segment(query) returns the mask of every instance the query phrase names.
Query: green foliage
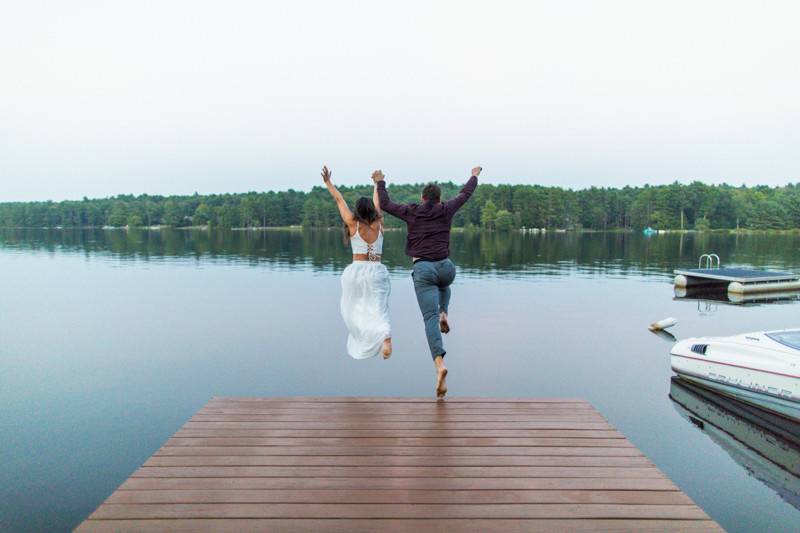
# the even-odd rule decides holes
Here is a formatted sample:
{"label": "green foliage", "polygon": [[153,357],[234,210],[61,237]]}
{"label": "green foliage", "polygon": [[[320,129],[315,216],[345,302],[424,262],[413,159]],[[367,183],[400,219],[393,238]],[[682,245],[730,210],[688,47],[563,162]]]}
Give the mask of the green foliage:
{"label": "green foliage", "polygon": [[213,215],[213,211],[211,209],[207,204],[203,203],[197,207],[192,218],[193,225],[205,225],[209,224]]}
{"label": "green foliage", "polygon": [[120,202],[115,202],[110,213],[108,217],[108,225],[117,226],[126,226],[128,219],[127,207],[125,202],[119,201]]}
{"label": "green foliage", "polygon": [[143,221],[140,215],[136,214],[131,214],[130,216],[129,214],[127,221],[127,225],[131,227],[139,227],[143,226]]}
{"label": "green foliage", "polygon": [[694,226],[696,231],[707,231],[711,229],[710,221],[706,218],[699,218],[701,219],[697,219]]}
{"label": "green foliage", "polygon": [[481,224],[484,228],[491,229],[495,227],[495,222],[497,217],[498,211],[496,204],[492,200],[488,200],[484,205],[481,211]]}
{"label": "green foliage", "polygon": [[[573,190],[535,185],[480,185],[472,197],[454,217],[454,226],[506,229],[517,227],[535,228],[638,229],[649,226],[659,229],[698,228],[790,229],[800,227],[800,183],[780,187],[735,187],[728,185],[711,185],[695,182],[688,185],[676,183],[670,185]],[[217,227],[269,227],[299,225],[310,227],[339,227],[341,222],[336,205],[323,187],[315,187],[308,192],[290,190],[278,192],[180,196],[120,195],[112,198],[61,202],[22,202],[0,203],[0,227],[79,227],[167,225],[177,227],[210,225]],[[419,202],[422,185],[390,185],[389,192],[395,203]],[[339,188],[350,206],[361,196],[372,197],[372,185]],[[458,194],[460,185],[448,182],[440,184],[444,201]],[[402,227],[403,223],[389,216],[387,227]]]}
{"label": "green foliage", "polygon": [[497,212],[494,222],[496,230],[510,230],[513,226],[514,223],[512,214],[508,210],[502,209]]}

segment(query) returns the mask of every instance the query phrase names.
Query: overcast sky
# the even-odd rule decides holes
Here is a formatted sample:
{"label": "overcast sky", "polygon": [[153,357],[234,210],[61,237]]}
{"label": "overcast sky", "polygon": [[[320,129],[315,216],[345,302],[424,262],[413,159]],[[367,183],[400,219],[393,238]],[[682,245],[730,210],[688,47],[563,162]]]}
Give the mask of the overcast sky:
{"label": "overcast sky", "polygon": [[165,1],[28,1],[0,1],[0,200],[63,199],[131,193],[202,193],[295,188],[306,190],[319,182],[319,167],[327,162],[339,183],[367,182],[372,168],[380,168],[395,182],[466,178],[472,165],[482,164],[488,182],[555,184],[570,187],[656,183],[697,179],[709,182],[782,184],[800,180],[800,9],[798,2],[664,1],[443,2]]}

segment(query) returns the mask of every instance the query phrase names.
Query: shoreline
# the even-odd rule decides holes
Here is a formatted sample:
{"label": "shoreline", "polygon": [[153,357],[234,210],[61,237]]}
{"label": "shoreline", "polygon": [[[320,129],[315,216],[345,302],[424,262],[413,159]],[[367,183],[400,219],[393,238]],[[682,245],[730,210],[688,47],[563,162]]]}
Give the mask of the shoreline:
{"label": "shoreline", "polygon": [[[59,226],[52,227],[42,226],[0,226],[0,230],[13,230],[82,231],[94,230],[113,231],[157,231],[166,230],[189,231],[218,231],[222,230],[237,231],[321,231],[341,230],[340,226],[326,227],[308,227],[300,225],[280,226],[236,227],[188,226],[179,226],[160,225],[156,226]],[[603,230],[573,228],[569,229],[561,228],[514,228],[503,230],[482,228],[478,226],[468,227],[452,227],[453,232],[545,234],[562,234],[566,233],[575,234],[622,233],[631,234],[642,233],[641,229],[623,228],[615,228]],[[685,229],[665,229],[648,236],[650,238],[668,234],[695,234],[700,235],[711,234],[754,235],[800,235],[800,228],[784,229],[711,229],[707,230]],[[384,231],[404,231],[403,227],[385,227]]]}

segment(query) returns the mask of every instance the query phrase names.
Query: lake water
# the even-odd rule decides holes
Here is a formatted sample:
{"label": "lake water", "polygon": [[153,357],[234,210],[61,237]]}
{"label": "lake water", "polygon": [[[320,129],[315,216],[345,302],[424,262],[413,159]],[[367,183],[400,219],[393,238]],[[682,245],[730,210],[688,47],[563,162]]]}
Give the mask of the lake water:
{"label": "lake water", "polygon": [[[349,256],[338,231],[270,231],[192,232],[0,230],[0,531],[67,531],[77,525],[212,396],[370,395],[433,396],[434,376],[410,279],[410,262],[403,254],[404,233],[387,233],[385,260],[393,276],[391,307],[395,351],[391,360],[352,361],[345,353],[346,332],[338,311],[339,275]],[[701,430],[670,398],[669,342],[647,331],[648,323],[669,316],[678,318],[675,336],[718,335],[800,326],[798,298],[741,305],[702,300],[675,300],[671,269],[695,264],[700,253],[717,252],[725,263],[796,271],[800,269],[800,236],[660,235],[649,238],[634,234],[523,234],[453,233],[453,258],[459,268],[451,306],[451,333],[447,338],[450,395],[493,396],[565,396],[586,398],[718,522],[729,531],[786,531],[800,528],[799,478],[768,460],[746,460],[707,425]]]}

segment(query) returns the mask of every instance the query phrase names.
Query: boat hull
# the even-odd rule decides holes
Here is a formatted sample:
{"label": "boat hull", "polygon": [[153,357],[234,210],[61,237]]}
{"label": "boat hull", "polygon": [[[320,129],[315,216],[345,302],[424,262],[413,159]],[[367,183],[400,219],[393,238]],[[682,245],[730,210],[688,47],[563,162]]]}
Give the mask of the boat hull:
{"label": "boat hull", "polygon": [[748,404],[795,421],[800,421],[800,352],[777,342],[764,333],[752,333],[733,337],[712,337],[687,339],[676,343],[671,351],[671,365],[674,372],[684,379],[703,387]]}
{"label": "boat hull", "polygon": [[734,399],[795,421],[800,421],[800,405],[796,402],[756,392],[720,382],[707,379],[690,374],[678,371],[672,368],[681,378],[697,385],[711,390]]}

